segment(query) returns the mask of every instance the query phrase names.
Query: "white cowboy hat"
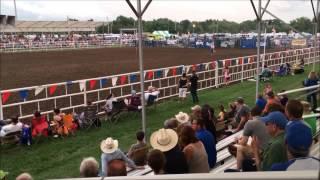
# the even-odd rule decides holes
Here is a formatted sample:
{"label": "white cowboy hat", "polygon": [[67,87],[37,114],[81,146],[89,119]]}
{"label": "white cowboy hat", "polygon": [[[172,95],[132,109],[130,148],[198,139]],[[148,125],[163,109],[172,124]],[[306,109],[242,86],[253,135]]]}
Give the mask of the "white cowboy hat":
{"label": "white cowboy hat", "polygon": [[170,129],[163,129],[163,128],[153,133],[150,138],[150,142],[151,146],[155,149],[157,149],[163,152],[169,151],[170,150],[176,146],[178,142],[178,136],[176,132],[174,130]]}
{"label": "white cowboy hat", "polygon": [[191,110],[194,111],[201,111],[201,106],[200,105],[196,105],[192,107]]}
{"label": "white cowboy hat", "polygon": [[183,112],[180,112],[176,115],[175,116],[176,118],[179,123],[184,124],[182,123],[187,123],[189,120],[189,115],[188,114]]}
{"label": "white cowboy hat", "polygon": [[118,140],[115,140],[110,137],[106,138],[108,139],[102,141],[100,145],[100,147],[102,151],[103,152],[108,154],[112,153],[118,149]]}

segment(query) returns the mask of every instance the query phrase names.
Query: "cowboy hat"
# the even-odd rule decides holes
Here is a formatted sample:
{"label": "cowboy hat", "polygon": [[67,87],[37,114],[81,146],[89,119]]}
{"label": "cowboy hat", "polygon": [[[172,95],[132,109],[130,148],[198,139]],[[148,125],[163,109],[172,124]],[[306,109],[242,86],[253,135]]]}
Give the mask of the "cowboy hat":
{"label": "cowboy hat", "polygon": [[200,105],[196,105],[192,107],[191,110],[194,111],[201,111],[201,106]]}
{"label": "cowboy hat", "polygon": [[163,152],[169,151],[170,150],[176,146],[178,142],[178,136],[176,132],[174,130],[170,129],[163,129],[163,128],[153,133],[150,138],[150,142],[151,146],[155,149],[157,149]]}
{"label": "cowboy hat", "polygon": [[187,123],[189,120],[189,115],[188,114],[183,112],[180,112],[176,115],[175,116],[176,118],[179,123],[184,124],[182,123]]}
{"label": "cowboy hat", "polygon": [[103,152],[108,154],[112,153],[118,149],[118,140],[115,140],[110,137],[108,137],[108,138],[102,141],[100,145],[100,147],[102,151]]}

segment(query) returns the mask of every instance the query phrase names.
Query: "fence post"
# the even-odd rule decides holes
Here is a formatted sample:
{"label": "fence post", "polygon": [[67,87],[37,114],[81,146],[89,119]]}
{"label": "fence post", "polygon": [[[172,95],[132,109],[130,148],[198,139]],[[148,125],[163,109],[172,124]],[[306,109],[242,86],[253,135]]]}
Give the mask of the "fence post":
{"label": "fence post", "polygon": [[4,120],[3,117],[4,119],[3,115],[3,111],[2,102],[2,95],[0,92],[0,120]]}
{"label": "fence post", "polygon": [[219,66],[218,68],[219,64],[218,61],[216,61],[212,63],[215,63],[215,84],[216,88],[218,88],[219,80],[219,71],[218,73],[219,69]]}
{"label": "fence post", "polygon": [[241,82],[243,82],[244,76],[244,62],[242,62],[241,65]]}
{"label": "fence post", "polygon": [[85,82],[84,87],[84,91],[83,89],[84,93],[84,104],[86,107],[87,103],[87,89],[86,85],[87,87],[86,82],[85,80],[84,84]]}

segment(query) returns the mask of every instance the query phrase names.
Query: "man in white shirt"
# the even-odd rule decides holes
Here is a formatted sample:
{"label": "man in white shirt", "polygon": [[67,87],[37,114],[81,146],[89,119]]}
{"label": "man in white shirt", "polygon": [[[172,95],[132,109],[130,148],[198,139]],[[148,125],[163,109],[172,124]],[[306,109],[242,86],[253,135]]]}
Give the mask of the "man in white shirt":
{"label": "man in white shirt", "polygon": [[15,117],[11,119],[11,123],[2,127],[0,133],[0,137],[3,137],[10,133],[15,132],[23,130],[22,129],[23,124],[20,121],[19,123],[18,117]]}

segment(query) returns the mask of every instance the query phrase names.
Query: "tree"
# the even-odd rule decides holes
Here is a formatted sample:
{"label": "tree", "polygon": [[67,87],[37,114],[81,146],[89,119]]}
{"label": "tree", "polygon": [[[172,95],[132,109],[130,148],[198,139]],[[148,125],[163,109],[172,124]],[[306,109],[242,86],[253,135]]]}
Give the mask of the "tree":
{"label": "tree", "polygon": [[290,21],[290,25],[296,29],[301,32],[306,32],[313,33],[313,25],[310,19],[305,17],[302,17],[298,18],[292,21]]}

